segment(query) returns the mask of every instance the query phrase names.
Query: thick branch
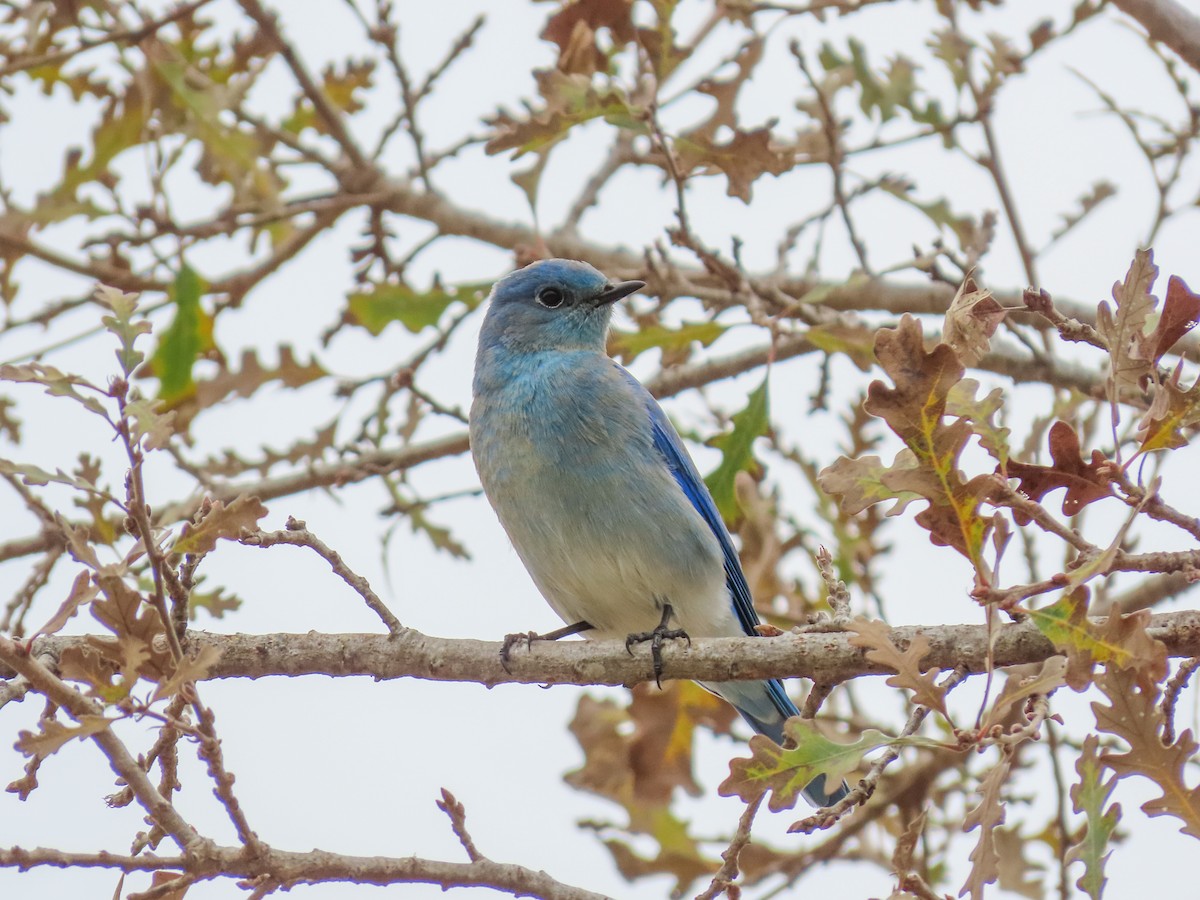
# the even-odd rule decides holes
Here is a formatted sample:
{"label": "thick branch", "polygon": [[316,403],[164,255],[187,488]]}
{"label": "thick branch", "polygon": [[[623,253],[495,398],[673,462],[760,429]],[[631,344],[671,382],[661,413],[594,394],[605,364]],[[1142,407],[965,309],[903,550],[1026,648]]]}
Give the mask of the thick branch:
{"label": "thick branch", "polygon": [[[629,685],[654,679],[649,652],[628,654],[622,641],[535,643],[529,652],[513,652],[508,671],[500,664],[500,642],[431,637],[409,629],[392,636],[372,634],[218,634],[196,631],[188,632],[189,649],[208,644],[222,653],[207,678],[286,676],[321,674],[338,677],[361,675],[379,679],[416,678],[439,681],[471,681],[485,684],[516,683],[599,685]],[[850,645],[851,633],[794,633],[772,638],[695,639],[690,647],[673,644],[663,649],[666,677],[711,681],[740,680],[770,677],[805,677],[818,682],[835,683],[865,675],[892,674],[890,670],[866,660],[865,650]],[[921,665],[946,670],[962,665],[969,674],[987,671],[989,630],[983,625],[945,625],[941,626],[902,626],[892,630],[891,639],[903,650],[919,634],[930,640],[931,648]],[[1053,645],[1028,622],[997,627],[993,652],[996,667],[1040,662],[1056,654]],[[1172,657],[1200,656],[1200,611],[1180,611],[1153,616],[1148,633],[1163,642]],[[42,636],[35,641],[35,653],[57,656],[68,647],[86,644],[87,636]]]}
{"label": "thick branch", "polygon": [[1143,25],[1151,38],[1168,46],[1193,68],[1200,72],[1200,19],[1174,0],[1113,0],[1114,5]]}

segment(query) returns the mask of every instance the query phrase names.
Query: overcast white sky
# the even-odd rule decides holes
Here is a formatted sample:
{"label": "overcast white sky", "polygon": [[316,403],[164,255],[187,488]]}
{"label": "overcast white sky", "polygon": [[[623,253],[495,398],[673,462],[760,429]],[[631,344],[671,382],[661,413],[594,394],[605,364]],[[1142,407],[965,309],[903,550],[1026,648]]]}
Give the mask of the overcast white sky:
{"label": "overcast white sky", "polygon": [[[597,837],[574,824],[581,819],[620,820],[621,810],[565,787],[561,775],[581,763],[581,753],[566,729],[581,690],[315,678],[204,684],[247,817],[265,841],[280,848],[464,860],[464,855],[435,802],[443,785],[464,802],[476,844],[492,859],[545,869],[561,880],[630,899],[663,897],[671,887],[665,878],[625,884]],[[1040,263],[1043,287],[1086,302],[1105,298],[1149,227],[1154,201],[1137,149],[1071,68],[1078,69],[1120,99],[1176,113],[1168,86],[1134,31],[1109,22],[1092,25],[1048,54],[1005,92],[996,116],[1004,157],[1030,234],[1039,245],[1093,181],[1108,177],[1122,192]],[[557,626],[482,498],[457,500],[437,512],[475,556],[469,565],[453,560],[401,525],[383,563],[380,550],[382,490],[367,484],[272,502],[268,528],[297,515],[371,580],[404,624],[433,635],[497,639],[506,632]],[[402,3],[402,53],[416,71],[426,70],[479,11],[490,17],[469,57],[447,75],[423,120],[432,145],[448,144],[489,113],[531,93],[530,67],[554,58],[536,36],[550,6],[449,0],[438,4]],[[351,278],[347,251],[363,221],[356,214],[262,287],[244,308],[220,317],[217,341],[231,358],[244,346],[291,344],[347,377],[385,371],[420,341],[393,325],[380,340],[346,330],[324,351],[315,337],[336,318]],[[314,556],[289,547],[265,551],[228,546],[205,562],[209,583],[227,585],[247,602],[234,618],[200,627],[248,632],[380,631],[376,617]],[[46,762],[29,802],[0,794],[0,844],[123,851],[141,823],[138,809],[107,810],[100,797],[112,777],[94,746],[74,743]],[[756,184],[753,206],[727,199],[722,179],[697,182],[687,199],[707,242],[723,247],[740,234],[749,267],[773,266],[777,234],[827,194],[827,172],[808,169]],[[27,87],[4,101],[12,120],[0,126],[0,173],[21,203],[56,180],[64,153],[90,125],[61,92],[47,98]],[[885,585],[892,624],[971,621],[968,568],[905,522],[891,531],[904,574]],[[1149,795],[1140,785],[1123,783],[1117,792],[1131,837],[1109,862],[1109,896],[1181,895],[1179,883],[1194,880],[1194,843],[1178,836],[1172,820],[1148,820],[1136,809]],[[649,171],[621,175],[583,224],[587,236],[636,247],[661,238],[674,202]],[[947,195],[956,209],[996,208],[997,202],[984,176],[961,160],[916,146],[855,162],[858,172],[890,170],[914,175],[922,199]],[[234,405],[206,414],[201,450],[257,445],[264,430],[299,416],[322,422],[334,413],[328,385],[259,403]],[[528,221],[524,196],[509,182],[510,162],[471,151],[439,170],[437,185],[458,202],[504,219]],[[898,51],[921,56],[932,4],[899,3],[823,27],[819,37],[841,43],[852,32],[878,57]],[[85,419],[29,397],[24,456],[47,468],[70,465],[85,433],[95,454],[113,458],[104,433]],[[313,71],[361,43],[358,27],[342,2],[287,4],[283,24]],[[776,418],[827,463],[834,458],[835,415],[803,417],[816,375],[815,360],[778,365],[771,378]],[[540,217],[554,224],[573,198],[580,176],[603,155],[602,126],[588,126],[559,149],[543,181]],[[728,833],[742,805],[715,792],[739,743],[702,739],[696,769],[706,795],[681,801],[703,834]],[[754,83],[743,121],[802,122],[798,112],[777,102],[801,87],[786,53],[786,33],[815,43],[817,36],[788,23]],[[875,264],[886,266],[933,236],[927,221],[883,203],[866,203],[858,217]],[[509,254],[464,240],[444,240],[420,259],[415,279],[490,280],[511,265]],[[41,870],[26,874],[0,870],[0,897],[111,897],[113,873]],[[891,884],[885,872],[859,864],[832,864],[785,896],[886,897]],[[466,407],[477,316],[422,377],[441,397]],[[1154,244],[1159,267],[1200,285],[1194,211],[1167,226]],[[189,764],[179,802],[186,817],[219,841],[235,839],[200,767]],[[23,308],[87,289],[86,283],[33,262],[22,263]],[[413,479],[428,494],[477,484],[468,458],[422,466]],[[992,287],[1019,288],[1025,279],[1004,227],[985,271]],[[441,896],[435,887],[370,888],[326,885],[294,890],[302,897]],[[95,312],[86,309],[55,333],[0,340],[0,361],[94,324]],[[111,350],[103,338],[48,358],[51,363],[107,372]],[[254,95],[263,109],[280,109],[294,92],[287,71],[275,64]],[[822,839],[782,834],[795,816],[762,814],[754,833],[795,849]],[[1051,13],[1062,21],[1071,4],[1013,4],[1017,11],[992,14],[998,29]],[[1045,784],[1009,810],[1009,822],[1045,820],[1052,793]],[[33,725],[41,706],[31,699],[0,711],[0,735]],[[9,497],[1,500],[0,540],[30,532],[33,522]],[[201,273],[218,273],[240,257],[241,249],[216,247],[189,260]],[[1199,486],[1178,474],[1165,486],[1175,505],[1196,510]],[[723,385],[712,394],[736,410],[758,374]],[[182,216],[202,216],[217,194],[197,189],[179,199]],[[170,498],[183,484],[167,464],[155,469],[151,493]],[[0,600],[12,595],[27,572],[21,561],[0,566]],[[1082,698],[1059,694],[1054,703],[1071,724],[1089,720]],[[189,900],[235,896],[232,882],[193,886]],[[825,272],[845,276],[853,260],[832,241]],[[699,406],[685,397],[670,407],[681,422],[704,423]],[[0,750],[0,781],[21,775],[19,754]],[[716,356],[761,338],[734,333],[711,348]],[[70,249],[81,228],[68,222],[48,235]],[[206,12],[228,22],[241,21],[232,3],[220,2]],[[410,161],[400,140],[386,162],[398,172]],[[895,694],[874,684],[868,696],[900,710]],[[954,696],[960,710],[969,710],[979,695],[973,685]],[[131,190],[139,183],[140,159],[121,163]],[[426,226],[401,225],[402,243],[420,241]],[[834,377],[860,385],[851,367],[837,363]],[[121,729],[137,748],[150,743],[134,726]],[[1027,392],[1029,414],[1038,414],[1046,396]],[[702,470],[712,468],[712,450],[695,451]],[[961,876],[973,835],[957,849]],[[784,483],[785,497],[804,498],[799,486]],[[63,569],[55,578],[61,591],[74,573]],[[686,122],[696,108],[671,112]]]}

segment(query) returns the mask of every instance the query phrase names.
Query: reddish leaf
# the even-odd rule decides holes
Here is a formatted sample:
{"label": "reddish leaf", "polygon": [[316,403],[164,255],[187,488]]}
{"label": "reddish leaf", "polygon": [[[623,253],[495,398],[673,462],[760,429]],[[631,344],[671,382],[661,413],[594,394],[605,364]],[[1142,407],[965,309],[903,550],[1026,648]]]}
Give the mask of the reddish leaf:
{"label": "reddish leaf", "polygon": [[1152,362],[1156,363],[1177,342],[1200,322],[1200,295],[1191,291],[1183,280],[1176,275],[1172,275],[1169,280],[1166,296],[1160,318],[1150,337],[1153,342],[1154,354]]}
{"label": "reddish leaf", "polygon": [[[1029,499],[1040,502],[1047,493],[1058,488],[1066,488],[1062,505],[1064,515],[1076,515],[1085,505],[1112,495],[1110,479],[1102,470],[1110,463],[1099,450],[1093,450],[1091,461],[1085,463],[1082,457],[1079,438],[1072,426],[1060,419],[1051,428],[1049,434],[1049,449],[1054,465],[1044,466],[1010,461],[1007,467],[1007,476],[1019,479],[1019,490]],[[1029,519],[1014,510],[1014,516],[1019,524],[1028,524]]]}

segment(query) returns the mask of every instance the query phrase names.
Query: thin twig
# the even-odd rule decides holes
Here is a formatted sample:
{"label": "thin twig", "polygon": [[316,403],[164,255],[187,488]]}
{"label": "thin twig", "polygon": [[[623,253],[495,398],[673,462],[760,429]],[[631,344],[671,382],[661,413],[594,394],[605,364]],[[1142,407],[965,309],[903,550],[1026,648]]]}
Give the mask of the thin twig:
{"label": "thin twig", "polygon": [[310,548],[329,564],[334,572],[362,597],[367,606],[377,615],[392,634],[398,634],[404,631],[404,627],[373,590],[366,578],[355,573],[348,567],[337,552],[333,550],[308,530],[305,522],[289,517],[286,523],[286,531],[244,533],[239,541],[247,546],[268,547],[285,544]]}

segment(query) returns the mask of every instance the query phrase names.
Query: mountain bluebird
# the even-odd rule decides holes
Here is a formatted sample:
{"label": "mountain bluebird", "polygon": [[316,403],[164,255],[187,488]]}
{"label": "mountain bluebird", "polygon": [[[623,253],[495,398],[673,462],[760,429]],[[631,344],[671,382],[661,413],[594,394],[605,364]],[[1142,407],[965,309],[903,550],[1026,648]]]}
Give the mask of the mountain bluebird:
{"label": "mountain bluebird", "polygon": [[[605,354],[605,341],[614,302],[644,287],[643,281],[611,282],[589,264],[553,258],[535,263],[503,277],[494,287],[478,345],[470,420],[471,449],[484,491],[541,594],[568,625],[546,638],[587,631],[590,636],[652,642],[656,674],[662,673],[658,650],[663,638],[755,635],[759,623],[736,551],[712,499],[678,435],[655,399],[623,368]],[[784,719],[799,714],[778,680],[710,683],[703,685],[728,701],[755,730],[782,744]],[[824,807],[846,795],[845,785],[828,792],[822,775],[804,789],[813,804]]]}

